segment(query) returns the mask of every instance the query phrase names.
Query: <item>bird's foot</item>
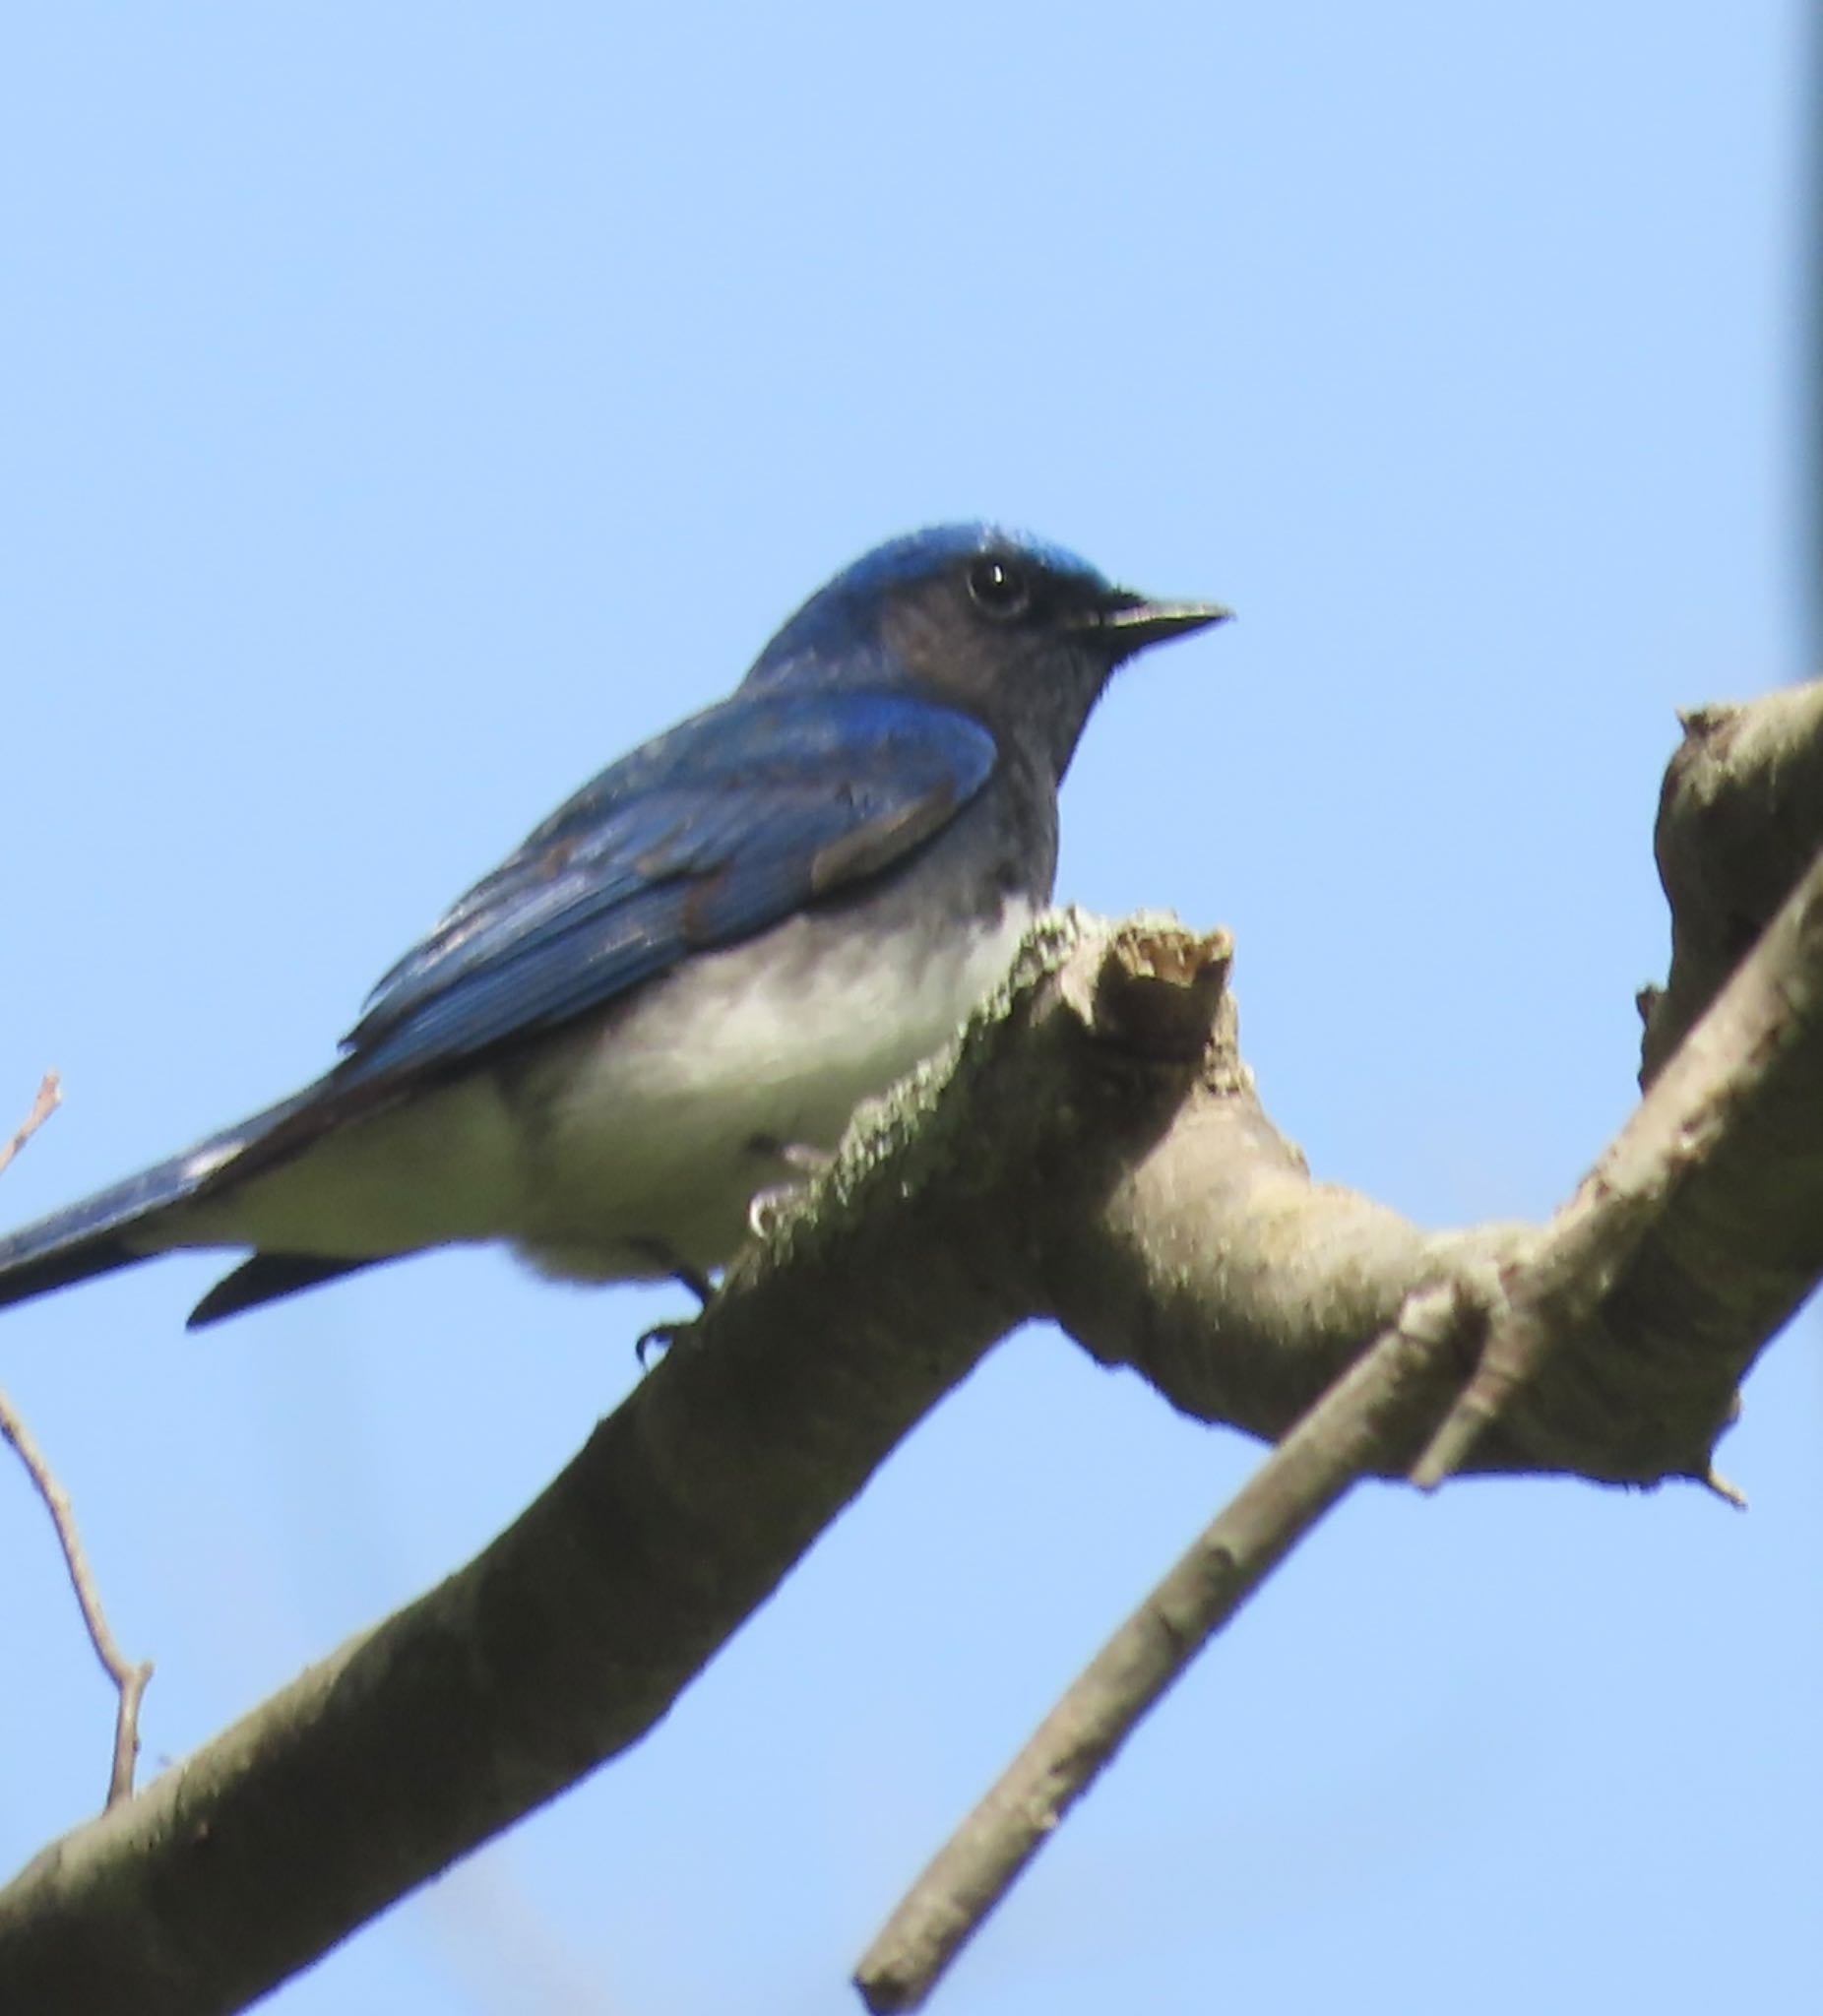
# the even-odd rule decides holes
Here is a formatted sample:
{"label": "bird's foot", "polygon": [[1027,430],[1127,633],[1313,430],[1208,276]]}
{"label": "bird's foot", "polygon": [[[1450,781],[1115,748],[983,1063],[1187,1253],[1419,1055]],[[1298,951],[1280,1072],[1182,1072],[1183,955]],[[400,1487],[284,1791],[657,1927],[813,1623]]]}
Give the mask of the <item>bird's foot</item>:
{"label": "bird's foot", "polygon": [[[714,1284],[706,1273],[694,1268],[657,1241],[637,1241],[638,1249],[653,1259],[666,1275],[695,1295],[699,1304],[698,1316],[715,1293]],[[648,1354],[655,1349],[667,1353],[693,1326],[698,1317],[669,1320],[649,1327],[635,1342],[636,1357],[642,1370],[647,1369]]]}
{"label": "bird's foot", "polygon": [[696,1318],[661,1322],[643,1331],[635,1342],[636,1358],[642,1373],[650,1369],[648,1361],[649,1354],[655,1350],[662,1354],[667,1353],[693,1326]]}
{"label": "bird's foot", "polygon": [[774,1229],[784,1210],[801,1197],[811,1181],[830,1167],[835,1159],[831,1152],[808,1144],[781,1144],[771,1150],[777,1159],[795,1174],[795,1179],[768,1186],[756,1192],[749,1201],[747,1215],[749,1229],[757,1237],[766,1237]]}

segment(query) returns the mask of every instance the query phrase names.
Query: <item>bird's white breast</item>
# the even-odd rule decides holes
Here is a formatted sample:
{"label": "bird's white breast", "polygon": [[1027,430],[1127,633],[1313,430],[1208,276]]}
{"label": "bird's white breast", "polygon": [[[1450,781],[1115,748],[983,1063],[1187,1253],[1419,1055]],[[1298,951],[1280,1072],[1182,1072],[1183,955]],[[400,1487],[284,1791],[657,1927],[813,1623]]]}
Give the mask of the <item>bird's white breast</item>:
{"label": "bird's white breast", "polygon": [[940,1046],[1006,971],[1033,906],[1010,900],[992,924],[866,929],[824,912],[800,914],[746,945],[697,957],[657,983],[520,1058],[478,1071],[365,1121],[335,1129],[289,1162],[160,1222],[158,1245],[245,1244],[269,1251],[368,1258],[451,1242],[506,1239],[548,1275],[597,1281],[712,1271],[725,1262],[744,1237],[751,1197],[794,1174],[782,1150],[834,1147],[852,1109]]}
{"label": "bird's white breast", "polygon": [[1015,901],[991,924],[939,934],[918,923],[893,932],[853,932],[815,914],[800,915],[747,946],[697,959],[608,1023],[557,1049],[533,1075],[537,1137],[533,1144],[531,1221],[518,1241],[538,1266],[560,1275],[598,1279],[666,1271],[659,1252],[702,1272],[723,1263],[741,1240],[750,1197],[789,1174],[781,1149],[833,1147],[858,1101],[887,1087],[951,1037],[972,1008],[1003,976],[1033,911]]}

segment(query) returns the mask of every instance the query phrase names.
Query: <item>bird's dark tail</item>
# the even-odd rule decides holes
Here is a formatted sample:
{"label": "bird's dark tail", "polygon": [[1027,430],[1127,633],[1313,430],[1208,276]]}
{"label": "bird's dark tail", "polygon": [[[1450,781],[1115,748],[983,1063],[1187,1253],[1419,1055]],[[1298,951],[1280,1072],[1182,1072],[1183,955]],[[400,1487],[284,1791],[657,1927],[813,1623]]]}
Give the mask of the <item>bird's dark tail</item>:
{"label": "bird's dark tail", "polygon": [[194,1153],[159,1165],[0,1239],[0,1308],[156,1256],[160,1247],[155,1235],[148,1238],[149,1222],[194,1193],[198,1183]]}
{"label": "bird's dark tail", "polygon": [[[340,1108],[323,1098],[326,1080],[186,1151],[0,1239],[0,1309],[187,1245],[178,1222],[183,1207],[255,1174],[306,1143]],[[347,1258],[257,1251],[211,1291],[192,1313],[188,1325],[195,1329],[370,1266],[388,1256]]]}
{"label": "bird's dark tail", "polygon": [[247,1171],[251,1152],[265,1153],[281,1125],[304,1107],[317,1089],[312,1088],[193,1147],[0,1239],[0,1307],[21,1302],[76,1283],[138,1263],[185,1242],[180,1237],[160,1237],[160,1221],[225,1179],[232,1180]]}

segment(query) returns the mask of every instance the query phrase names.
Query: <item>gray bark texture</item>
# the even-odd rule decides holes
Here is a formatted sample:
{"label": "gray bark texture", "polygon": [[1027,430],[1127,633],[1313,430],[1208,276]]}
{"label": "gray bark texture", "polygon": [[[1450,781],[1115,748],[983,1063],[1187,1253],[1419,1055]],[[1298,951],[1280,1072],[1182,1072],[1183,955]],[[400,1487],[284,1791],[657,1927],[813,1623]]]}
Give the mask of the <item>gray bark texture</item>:
{"label": "gray bark texture", "polygon": [[[1431,1232],[1311,1174],[1263,1110],[1240,1053],[1226,938],[1145,917],[1114,926],[1064,913],[1035,929],[1009,981],[945,1054],[857,1118],[838,1163],[745,1253],[712,1304],[517,1523],[444,1583],[330,1657],[131,1799],[48,1847],[0,1893],[0,2011],[205,2012],[242,2008],[406,1893],[642,1736],[919,1420],[1000,1338],[1030,1318],[1052,1318],[1101,1363],[1131,1365],[1179,1411],[1279,1444],[1297,1427],[1298,1490],[1238,1501],[1197,1587],[1252,1575],[1173,1632],[1194,1649],[1356,1474],[1566,1472],[1608,1483],[1707,1479],[1742,1376],[1823,1270],[1823,683],[1694,715],[1664,788],[1657,848],[1674,922],[1667,983],[1643,1001],[1646,1102],[1556,1221]],[[929,1982],[889,1956],[862,1973],[874,2007],[911,2007]],[[951,1951],[979,1916],[955,1906]]]}

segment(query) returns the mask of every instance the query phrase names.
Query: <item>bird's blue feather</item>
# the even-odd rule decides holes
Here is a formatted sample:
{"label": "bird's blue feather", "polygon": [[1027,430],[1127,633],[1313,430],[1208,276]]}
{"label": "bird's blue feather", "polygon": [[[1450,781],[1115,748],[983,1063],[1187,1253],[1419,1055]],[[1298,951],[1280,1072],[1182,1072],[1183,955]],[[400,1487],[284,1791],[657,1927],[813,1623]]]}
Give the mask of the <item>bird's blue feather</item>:
{"label": "bird's blue feather", "polygon": [[883,869],[947,824],[993,774],[994,738],[963,714],[906,695],[823,690],[737,696],[667,732],[603,773],[534,832],[518,853],[457,904],[425,940],[382,980],[349,1038],[333,1086],[429,1075],[604,1005],[693,954],[737,942]]}
{"label": "bird's blue feather", "polygon": [[1048,896],[1055,859],[1056,791],[1089,712],[1116,665],[1150,644],[1220,619],[1213,605],[1149,603],[1061,549],[971,523],[932,529],[877,547],[811,596],[764,650],[731,699],[645,744],[573,796],[381,980],[329,1074],[264,1112],[0,1241],[0,1305],[188,1244],[251,1250],[195,1313],[206,1322],[381,1260],[453,1240],[504,1237],[547,1271],[588,1279],[628,1279],[667,1266],[720,1267],[741,1239],[755,1188],[787,1169],[785,1148],[832,1146],[852,1107],[941,1041],[1003,964],[1022,915]]}

